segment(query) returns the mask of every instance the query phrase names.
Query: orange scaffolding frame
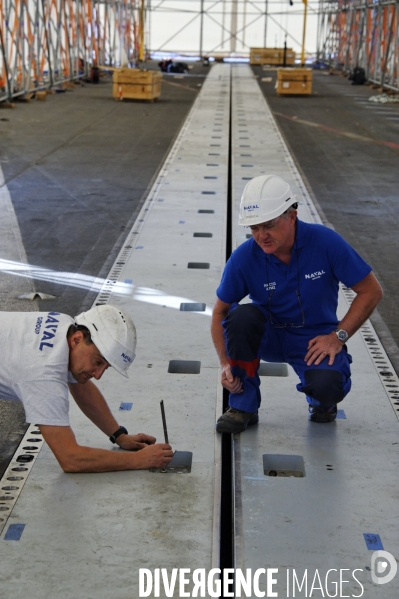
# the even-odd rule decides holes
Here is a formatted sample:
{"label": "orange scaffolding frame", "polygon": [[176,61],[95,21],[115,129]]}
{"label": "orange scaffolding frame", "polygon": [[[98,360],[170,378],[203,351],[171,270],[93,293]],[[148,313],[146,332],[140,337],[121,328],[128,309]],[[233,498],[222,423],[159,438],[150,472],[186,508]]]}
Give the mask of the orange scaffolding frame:
{"label": "orange scaffolding frame", "polygon": [[367,79],[385,89],[399,91],[399,75],[398,71],[399,55],[399,31],[398,0],[379,0],[372,2],[365,0],[354,0],[350,1],[340,0],[336,3],[320,0],[320,7],[318,42],[318,60],[326,62],[334,68],[340,68],[346,72],[351,72],[357,65],[365,69]]}
{"label": "orange scaffolding frame", "polygon": [[8,100],[41,89],[48,88],[89,75],[91,67],[97,65],[117,66],[121,64],[133,65],[138,59],[138,51],[139,45],[137,24],[140,16],[140,0],[0,0],[0,101]]}

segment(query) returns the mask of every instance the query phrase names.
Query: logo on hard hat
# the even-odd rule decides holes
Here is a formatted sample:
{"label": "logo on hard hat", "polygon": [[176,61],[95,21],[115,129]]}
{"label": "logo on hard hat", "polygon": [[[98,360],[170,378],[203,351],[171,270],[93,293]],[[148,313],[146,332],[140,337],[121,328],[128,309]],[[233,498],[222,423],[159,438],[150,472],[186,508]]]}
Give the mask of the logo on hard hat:
{"label": "logo on hard hat", "polygon": [[251,205],[249,206],[244,206],[244,211],[248,211],[250,212],[256,209],[259,209],[259,206],[257,205]]}
{"label": "logo on hard hat", "polygon": [[121,356],[124,362],[131,363],[132,363],[133,360],[126,354],[124,353],[122,353]]}

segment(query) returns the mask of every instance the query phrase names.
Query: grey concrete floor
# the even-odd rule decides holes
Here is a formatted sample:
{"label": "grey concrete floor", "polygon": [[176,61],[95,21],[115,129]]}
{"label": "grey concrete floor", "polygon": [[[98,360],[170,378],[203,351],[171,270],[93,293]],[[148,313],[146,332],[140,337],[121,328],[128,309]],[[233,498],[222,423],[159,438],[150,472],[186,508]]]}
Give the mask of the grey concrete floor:
{"label": "grey concrete floor", "polygon": [[[304,175],[327,220],[371,265],[384,290],[384,296],[373,321],[397,371],[399,367],[399,315],[397,307],[399,284],[398,264],[399,250],[399,104],[377,104],[369,101],[369,97],[381,93],[367,86],[353,86],[349,80],[338,75],[330,76],[322,72],[313,71],[313,96],[289,96],[277,97],[275,90],[276,71],[267,71],[259,67],[253,67],[254,72],[297,164]],[[270,76],[272,81],[261,81]]]}
{"label": "grey concrete floor", "polygon": [[[54,295],[56,299],[39,302],[34,306],[17,299],[18,294],[31,290],[31,281],[0,272],[0,310],[50,309],[74,315],[90,307],[96,294],[89,289],[93,277],[106,277],[130,227],[140,208],[148,190],[195,99],[208,69],[196,64],[187,78],[164,77],[161,99],[153,103],[128,101],[116,102],[112,97],[111,77],[104,77],[98,85],[87,83],[72,90],[48,96],[45,102],[33,101],[28,104],[18,104],[14,110],[2,110],[0,116],[0,162],[16,215],[28,264],[40,268],[34,275],[34,285],[37,291]],[[24,431],[24,411],[19,403],[0,400],[0,477]],[[84,275],[84,283],[77,281],[76,275]]]}

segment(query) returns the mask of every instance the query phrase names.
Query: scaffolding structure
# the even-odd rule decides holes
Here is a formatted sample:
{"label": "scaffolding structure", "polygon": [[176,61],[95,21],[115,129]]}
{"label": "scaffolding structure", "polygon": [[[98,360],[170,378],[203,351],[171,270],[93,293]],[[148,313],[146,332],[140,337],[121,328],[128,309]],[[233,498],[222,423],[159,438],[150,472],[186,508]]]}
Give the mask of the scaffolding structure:
{"label": "scaffolding structure", "polygon": [[352,0],[348,1],[342,0],[334,1],[320,0],[317,58],[335,68],[340,68],[347,72],[353,71],[355,67],[364,67],[366,78],[371,82],[388,90],[399,91],[399,76],[398,72],[399,54],[399,27],[398,8],[399,0]]}
{"label": "scaffolding structure", "polygon": [[[304,4],[296,1],[293,9],[288,0],[278,9],[277,0],[0,0],[0,101],[7,101],[89,75],[94,65],[134,65],[145,58],[145,51],[183,50],[186,43],[182,36],[186,33],[199,56],[216,52],[229,54],[237,51],[249,54],[249,46],[274,46],[269,31],[271,25],[292,43],[301,46],[288,25],[288,18],[302,22]],[[318,0],[307,0],[305,8],[309,5],[310,17],[318,20],[317,47],[317,59],[348,72],[359,66],[364,68],[368,80],[387,89],[399,91],[399,35],[398,0]],[[212,44],[210,34],[213,27]]]}
{"label": "scaffolding structure", "polygon": [[137,59],[139,51],[139,14],[140,6],[136,0],[0,0],[0,101],[24,96],[35,91],[48,88],[89,75],[92,67],[101,64],[131,64]]}
{"label": "scaffolding structure", "polygon": [[[149,53],[180,52],[199,57],[216,53],[227,55],[237,53],[248,56],[250,46],[282,46],[285,38],[289,44],[300,47],[302,43],[293,32],[303,25],[303,0],[295,0],[295,7],[291,6],[290,0],[0,0],[0,101],[7,101],[89,75],[94,65],[118,66],[123,65],[133,66],[144,60]],[[317,18],[317,0],[307,0],[313,19]]]}

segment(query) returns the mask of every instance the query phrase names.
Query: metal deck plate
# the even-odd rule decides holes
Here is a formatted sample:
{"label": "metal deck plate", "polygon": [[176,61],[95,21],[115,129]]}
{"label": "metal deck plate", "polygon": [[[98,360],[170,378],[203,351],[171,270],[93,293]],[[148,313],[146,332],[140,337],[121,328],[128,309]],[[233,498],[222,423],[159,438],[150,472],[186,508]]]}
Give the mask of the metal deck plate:
{"label": "metal deck plate", "polygon": [[[398,419],[392,399],[399,387],[388,360],[371,325],[367,323],[348,343],[353,359],[353,390],[339,406],[345,410],[346,418],[330,424],[309,423],[307,419],[307,403],[295,388],[297,377],[290,367],[288,377],[262,379],[262,405],[259,412],[260,423],[234,439],[235,479],[236,568],[278,568],[277,582],[273,589],[281,597],[330,596],[363,596],[368,599],[395,599],[398,595],[399,577],[385,585],[372,583],[370,571],[373,545],[366,545],[364,534],[379,535],[384,549],[399,558],[397,473],[399,461],[397,449]],[[280,174],[292,184],[300,203],[299,217],[309,222],[321,222],[249,67],[236,65],[233,69],[234,144],[235,210],[236,215],[244,183],[241,178],[244,170],[237,155],[239,140],[237,120],[239,100],[248,122],[253,176],[263,172]],[[304,478],[264,476],[263,456],[267,454],[296,455],[303,457],[306,473]],[[354,294],[340,291],[339,314],[343,317]],[[245,240],[242,228],[235,227],[235,237],[238,244]],[[373,346],[375,354],[381,358],[381,365],[370,357]],[[307,577],[301,591],[295,581],[294,572],[300,583]],[[364,593],[352,574],[355,569],[359,569],[355,575],[364,588]],[[380,373],[387,371],[391,373],[388,377]]]}
{"label": "metal deck plate", "polygon": [[[138,596],[139,568],[216,567],[219,561],[220,439],[216,437],[214,425],[221,397],[217,390],[218,370],[216,357],[209,334],[210,312],[224,260],[224,232],[227,173],[229,91],[230,66],[215,66],[207,79],[98,297],[98,303],[109,302],[122,307],[133,316],[138,332],[137,357],[128,380],[110,369],[99,385],[114,413],[129,431],[153,433],[161,442],[163,437],[158,400],[164,399],[168,414],[169,440],[174,449],[186,448],[176,453],[175,460],[183,457],[183,462],[171,466],[190,473],[185,476],[156,476],[148,471],[69,475],[63,473],[46,444],[37,457],[28,479],[0,539],[1,597],[43,596],[53,599],[125,598]],[[86,419],[75,405],[71,405],[71,423],[80,444],[111,449],[108,439]],[[170,360],[202,362],[199,374],[167,373]],[[10,524],[26,524],[18,543],[4,540]],[[218,167],[206,167],[214,158],[207,155],[213,151],[214,135],[220,135]],[[190,302],[205,304],[205,310],[200,312],[180,311],[180,304]],[[208,270],[187,269],[188,261],[211,263]],[[213,122],[222,111],[227,115],[219,125],[220,133],[215,133]],[[192,235],[199,231],[212,231],[212,238],[197,238]],[[122,402],[132,404],[130,410],[118,411]],[[211,173],[219,178],[210,180],[203,178]],[[199,213],[200,209],[214,210],[212,214]],[[202,191],[216,191],[211,196]]]}

